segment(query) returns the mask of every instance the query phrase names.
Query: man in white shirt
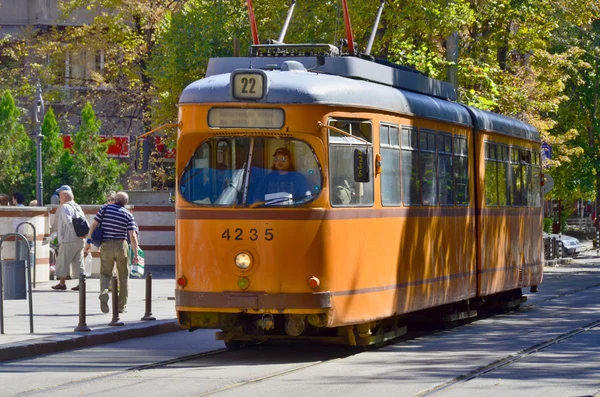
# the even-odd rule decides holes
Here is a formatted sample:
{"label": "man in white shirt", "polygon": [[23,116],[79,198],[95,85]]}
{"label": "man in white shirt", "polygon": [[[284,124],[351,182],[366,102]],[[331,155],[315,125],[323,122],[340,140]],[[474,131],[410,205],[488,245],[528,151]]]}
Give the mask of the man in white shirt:
{"label": "man in white shirt", "polygon": [[[63,185],[58,190],[61,206],[58,208],[52,223],[51,229],[57,232],[59,247],[58,256],[56,261],[55,274],[59,280],[58,284],[51,288],[55,290],[66,290],[66,278],[69,273],[69,265],[71,268],[71,273],[75,279],[82,272],[83,259],[84,237],[77,237],[73,224],[73,218],[84,217],[84,214],[80,206],[74,202],[74,197],[71,188],[67,185]],[[70,289],[78,291],[78,285]]]}

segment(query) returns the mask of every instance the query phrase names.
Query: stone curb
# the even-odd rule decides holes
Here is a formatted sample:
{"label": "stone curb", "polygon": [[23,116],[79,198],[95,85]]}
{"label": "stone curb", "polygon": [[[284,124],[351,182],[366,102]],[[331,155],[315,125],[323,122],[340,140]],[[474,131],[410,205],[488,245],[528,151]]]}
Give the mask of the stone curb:
{"label": "stone curb", "polygon": [[168,321],[154,321],[151,323],[143,323],[125,327],[119,325],[113,329],[104,329],[83,334],[81,333],[65,334],[26,341],[13,343],[0,346],[0,362],[8,361],[85,347],[95,346],[129,339],[146,337],[183,330],[175,319]]}
{"label": "stone curb", "polygon": [[574,259],[570,257],[566,257],[566,258],[555,259],[549,260],[545,260],[544,266],[549,267],[558,267],[561,265],[567,265],[572,264],[574,263]]}

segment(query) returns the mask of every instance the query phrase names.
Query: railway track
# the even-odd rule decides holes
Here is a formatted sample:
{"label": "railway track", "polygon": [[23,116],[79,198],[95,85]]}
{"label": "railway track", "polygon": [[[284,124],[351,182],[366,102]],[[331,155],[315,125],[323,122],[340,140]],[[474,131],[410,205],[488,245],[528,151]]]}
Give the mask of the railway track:
{"label": "railway track", "polygon": [[[417,397],[434,396],[444,390],[492,372],[523,359],[531,355],[541,351],[554,345],[600,326],[600,320],[596,320],[576,329],[553,338],[551,338],[515,353],[511,354],[484,366],[479,367],[455,378],[414,395],[412,397]],[[600,394],[600,390],[598,390],[595,396]]]}
{"label": "railway track", "polygon": [[[467,372],[448,381],[434,386],[415,395],[415,397],[433,396],[447,389],[497,370],[557,344],[600,326],[600,320],[595,320],[584,325],[573,329],[560,335],[534,344],[521,350]],[[310,368],[344,358],[343,356],[306,363],[286,369],[232,384],[223,387],[197,394],[196,397],[216,395],[220,393],[242,388],[260,382],[281,377]],[[599,282],[579,288],[571,289],[557,293],[541,299],[534,303],[528,302],[522,306],[522,310],[531,310],[556,300],[590,290],[600,288]],[[391,343],[396,343],[443,331],[442,329],[428,330],[419,329],[408,333],[403,337]],[[135,370],[143,370],[147,368],[155,368],[203,357],[208,354],[200,354],[143,367],[132,369]],[[225,349],[213,353],[226,353]],[[597,396],[600,396],[599,390]]]}
{"label": "railway track", "polygon": [[[500,369],[559,343],[591,330],[600,326],[600,320],[595,320],[584,325],[573,329],[560,335],[534,344],[528,347],[467,372],[448,381],[437,385],[418,393],[414,397],[432,396],[440,393],[447,389]],[[246,386],[281,377],[297,372],[335,361],[357,353],[356,349],[346,354],[339,354],[335,356],[297,365],[286,369],[266,374],[211,390],[196,394],[195,397],[215,395],[237,389],[242,389]],[[129,371],[140,371],[173,365],[180,363],[201,359],[215,355],[233,353],[224,349],[216,351],[192,355],[175,359],[134,368]],[[522,310],[530,310],[556,300],[600,287],[600,282],[590,285],[558,293],[539,300],[535,303],[528,303],[522,306]],[[391,343],[397,343],[443,331],[439,328],[434,330],[430,329],[417,329]],[[259,349],[261,345],[256,345],[246,349]]]}
{"label": "railway track", "polygon": [[[250,375],[247,379],[235,380],[231,384],[217,386],[213,389],[199,392],[195,396],[209,396],[232,391],[243,391],[245,387],[282,377],[333,362],[360,353],[358,349],[350,350],[346,347],[330,346],[324,349],[317,345],[300,343],[286,344],[274,342],[266,345],[253,345],[237,351],[222,349],[188,355],[99,375],[54,386],[20,393],[19,396],[35,395],[58,392],[67,388],[78,388],[90,382],[108,382],[123,376],[134,376],[138,373],[164,368],[176,369],[178,365],[190,367],[205,367],[210,368],[227,367],[227,362],[251,362],[261,355],[282,363],[269,373]],[[440,395],[447,390],[510,365],[559,343],[600,327],[600,319],[595,319],[581,326],[571,329],[567,329],[559,335],[528,346],[487,363],[483,363],[476,368],[465,372],[446,381],[432,386],[413,395],[415,397]],[[600,282],[576,288],[569,288],[541,298],[534,303],[530,301],[521,306],[521,311],[529,311],[569,296],[600,288]],[[395,340],[391,344],[399,343],[445,331],[442,327],[434,329],[430,328],[414,329],[403,337]],[[600,391],[593,396],[600,397]],[[299,361],[295,364],[292,357]]]}

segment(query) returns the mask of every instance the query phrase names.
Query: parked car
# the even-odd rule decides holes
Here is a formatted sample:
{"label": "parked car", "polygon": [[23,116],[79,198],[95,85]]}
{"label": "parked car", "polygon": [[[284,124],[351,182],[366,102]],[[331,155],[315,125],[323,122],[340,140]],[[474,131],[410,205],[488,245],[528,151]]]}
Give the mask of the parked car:
{"label": "parked car", "polygon": [[[577,257],[581,251],[581,245],[578,239],[574,237],[562,234],[561,239],[563,247],[563,257],[571,256],[572,257]],[[558,239],[560,235],[556,234],[552,234],[551,237]],[[548,236],[544,232],[544,237]]]}

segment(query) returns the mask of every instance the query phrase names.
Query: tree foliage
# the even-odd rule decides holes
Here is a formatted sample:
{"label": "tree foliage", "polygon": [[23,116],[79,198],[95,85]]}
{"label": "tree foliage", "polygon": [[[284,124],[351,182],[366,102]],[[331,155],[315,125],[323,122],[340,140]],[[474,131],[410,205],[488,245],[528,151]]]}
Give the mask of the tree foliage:
{"label": "tree foliage", "polygon": [[[566,200],[591,196],[598,189],[600,132],[597,110],[599,81],[598,62],[600,55],[600,0],[411,0],[387,0],[371,54],[416,68],[435,78],[444,79],[449,66],[457,66],[459,81],[458,91],[462,102],[523,120],[538,128],[544,141],[553,146],[553,159],[547,165],[556,182],[553,196]],[[52,31],[49,35],[26,34],[23,40],[7,46],[0,42],[4,57],[17,64],[26,56],[33,60],[29,73],[39,73],[46,85],[63,84],[60,68],[64,66],[66,56],[79,57],[101,52],[104,58],[104,68],[67,83],[95,89],[81,91],[69,112],[76,112],[88,100],[98,109],[106,109],[99,116],[107,123],[120,122],[119,128],[137,134],[164,123],[176,121],[178,96],[186,85],[204,76],[209,57],[233,56],[236,41],[243,56],[252,40],[244,0],[148,0],[63,0],[64,16],[75,15],[78,9],[88,10],[95,16],[91,24]],[[304,0],[298,2],[284,40],[289,43],[327,43],[336,45],[346,36],[340,1]],[[261,42],[278,38],[284,23],[290,2],[254,0],[255,12]],[[355,42],[363,52],[372,32],[379,1],[348,0]],[[456,65],[446,59],[447,38],[454,33],[459,36],[459,57]],[[29,76],[0,66],[0,82],[26,81]],[[70,103],[64,91],[56,90],[47,97]],[[19,95],[32,95],[27,82]],[[47,53],[52,55],[46,68],[41,61]]]}
{"label": "tree foliage", "polygon": [[35,186],[26,183],[31,180],[33,170],[31,169],[30,160],[32,153],[33,146],[31,140],[26,133],[24,127],[20,122],[20,112],[16,106],[15,101],[12,95],[9,91],[5,91],[0,99],[0,192],[11,194],[18,191],[25,193],[26,199],[34,198]]}
{"label": "tree foliage", "polygon": [[120,188],[119,179],[125,171],[127,166],[107,156],[108,147],[115,141],[111,140],[102,142],[99,133],[101,123],[96,117],[91,105],[87,102],[81,113],[81,123],[79,129],[72,135],[73,145],[73,155],[63,154],[61,158],[60,171],[74,191],[78,201],[83,203],[94,204],[103,202],[105,192],[109,190],[116,190]]}
{"label": "tree foliage", "polygon": [[41,128],[43,137],[42,144],[42,156],[43,166],[42,170],[44,191],[44,203],[49,203],[50,199],[56,188],[64,184],[70,184],[69,172],[71,160],[69,151],[64,148],[64,144],[56,117],[51,106],[45,113]]}

